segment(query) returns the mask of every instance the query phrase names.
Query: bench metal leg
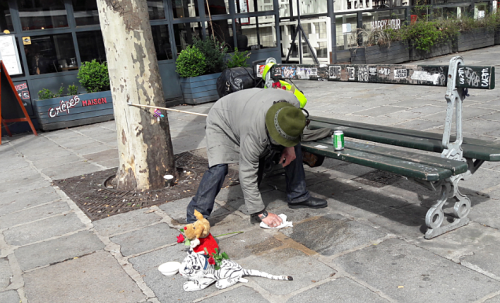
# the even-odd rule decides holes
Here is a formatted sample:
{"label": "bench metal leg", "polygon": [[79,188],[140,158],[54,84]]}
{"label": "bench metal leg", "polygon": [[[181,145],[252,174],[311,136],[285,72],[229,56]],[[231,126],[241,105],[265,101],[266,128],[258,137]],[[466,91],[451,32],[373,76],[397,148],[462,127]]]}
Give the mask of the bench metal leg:
{"label": "bench metal leg", "polygon": [[[425,220],[428,229],[425,235],[425,239],[430,239],[465,225],[469,223],[468,215],[471,209],[471,200],[466,196],[459,192],[458,183],[461,180],[462,176],[458,175],[445,180],[441,185],[441,196],[438,200],[427,212]],[[455,200],[452,214],[455,218],[448,224],[443,225],[445,217],[443,206],[445,205],[449,198]]]}

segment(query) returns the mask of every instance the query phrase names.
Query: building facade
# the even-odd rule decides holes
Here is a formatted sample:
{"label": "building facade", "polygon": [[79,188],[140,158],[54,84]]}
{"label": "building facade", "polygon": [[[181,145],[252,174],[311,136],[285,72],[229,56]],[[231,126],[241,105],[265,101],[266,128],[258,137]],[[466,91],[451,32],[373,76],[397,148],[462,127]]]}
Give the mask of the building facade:
{"label": "building facade", "polygon": [[[411,18],[411,9],[416,6],[425,6],[429,11],[427,15],[433,18],[443,18],[462,15],[466,12],[478,15],[497,7],[496,1],[432,0],[233,0],[147,0],[149,16],[167,105],[182,103],[182,94],[175,68],[175,60],[180,52],[193,42],[194,37],[205,37],[214,34],[218,40],[225,42],[231,52],[235,47],[251,52],[251,61],[275,57],[279,60],[285,58],[290,51],[291,60],[299,60],[297,47],[301,47],[303,63],[312,63],[311,51],[320,59],[321,63],[337,62],[337,54],[359,44],[358,29],[368,30],[378,27],[398,27]],[[0,4],[0,36],[11,36],[17,49],[19,72],[11,76],[17,86],[28,111],[32,115],[31,103],[43,87],[56,92],[60,86],[79,85],[77,77],[78,69],[82,62],[94,60],[101,62],[107,61],[99,21],[96,0],[2,0]],[[303,34],[312,46],[312,50],[302,41],[294,48],[291,42],[296,31],[298,13],[300,11]]]}

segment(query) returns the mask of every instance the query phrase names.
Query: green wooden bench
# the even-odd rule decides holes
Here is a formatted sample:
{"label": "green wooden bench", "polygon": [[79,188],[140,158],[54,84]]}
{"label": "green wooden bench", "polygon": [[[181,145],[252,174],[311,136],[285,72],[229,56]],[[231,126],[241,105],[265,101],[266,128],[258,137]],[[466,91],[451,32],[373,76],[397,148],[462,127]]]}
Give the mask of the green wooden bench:
{"label": "green wooden bench", "polygon": [[[315,154],[370,167],[404,176],[432,190],[441,190],[440,197],[428,211],[425,218],[425,222],[428,228],[424,238],[429,239],[469,223],[468,215],[471,209],[471,200],[459,192],[458,182],[470,176],[486,161],[500,161],[500,144],[469,138],[464,138],[462,134],[462,104],[469,88],[494,89],[494,67],[478,67],[464,66],[462,57],[453,57],[449,66],[364,65],[276,65],[272,71],[272,80],[285,79],[303,79],[337,81],[348,81],[447,86],[446,99],[448,104],[443,135],[427,132],[319,117],[310,117],[309,129],[326,128],[343,131],[346,139],[344,151],[334,151],[331,137],[316,141],[301,143],[304,150]],[[455,203],[451,214],[455,217],[452,223],[445,224],[443,207],[446,202],[454,199]],[[456,114],[456,136],[450,136],[454,114]],[[412,149],[425,151],[433,153],[412,152]],[[403,147],[396,149],[378,144]],[[356,141],[349,138],[361,139]]]}

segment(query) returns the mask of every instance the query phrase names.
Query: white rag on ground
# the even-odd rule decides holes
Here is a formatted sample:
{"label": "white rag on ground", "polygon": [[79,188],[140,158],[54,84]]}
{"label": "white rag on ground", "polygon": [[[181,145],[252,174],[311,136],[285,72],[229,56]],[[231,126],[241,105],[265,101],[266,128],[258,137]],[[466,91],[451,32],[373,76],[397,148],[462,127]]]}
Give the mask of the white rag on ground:
{"label": "white rag on ground", "polygon": [[282,219],[282,224],[276,227],[270,227],[266,224],[263,222],[260,223],[260,227],[269,229],[270,228],[274,228],[278,229],[286,227],[293,227],[293,223],[291,221],[287,222],[287,216],[284,214],[279,214],[281,215],[277,215]]}

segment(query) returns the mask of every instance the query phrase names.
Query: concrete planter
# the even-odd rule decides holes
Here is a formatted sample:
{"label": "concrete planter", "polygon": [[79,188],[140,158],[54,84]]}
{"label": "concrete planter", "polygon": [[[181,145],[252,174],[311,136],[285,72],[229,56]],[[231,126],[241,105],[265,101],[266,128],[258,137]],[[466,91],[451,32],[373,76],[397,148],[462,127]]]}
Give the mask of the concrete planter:
{"label": "concrete planter", "polygon": [[409,51],[407,45],[399,41],[391,42],[390,46],[377,46],[363,47],[351,49],[351,64],[394,64],[409,61]]}
{"label": "concrete planter", "polygon": [[459,52],[495,45],[495,32],[491,30],[485,28],[481,28],[470,31],[466,32],[460,32],[457,38],[457,51]]}
{"label": "concrete planter", "polygon": [[40,128],[45,131],[94,123],[106,121],[114,119],[112,97],[110,91],[90,93],[73,96],[68,96],[42,100],[34,100],[33,106]]}
{"label": "concrete planter", "polygon": [[433,45],[430,49],[429,51],[425,51],[419,50],[414,47],[413,42],[410,42],[409,52],[410,60],[414,61],[419,60],[427,59],[428,58],[440,56],[452,53],[453,48],[452,45],[453,45],[451,41],[446,41],[448,42],[442,42],[438,44]]}
{"label": "concrete planter", "polygon": [[219,99],[219,97],[216,86],[216,82],[221,73],[214,73],[216,74],[201,75],[203,76],[184,78],[180,78],[180,82],[181,88],[184,98],[184,102],[188,104],[199,104],[214,101]]}
{"label": "concrete planter", "polygon": [[497,27],[494,33],[494,43],[495,45],[499,45],[500,43],[500,27]]}

